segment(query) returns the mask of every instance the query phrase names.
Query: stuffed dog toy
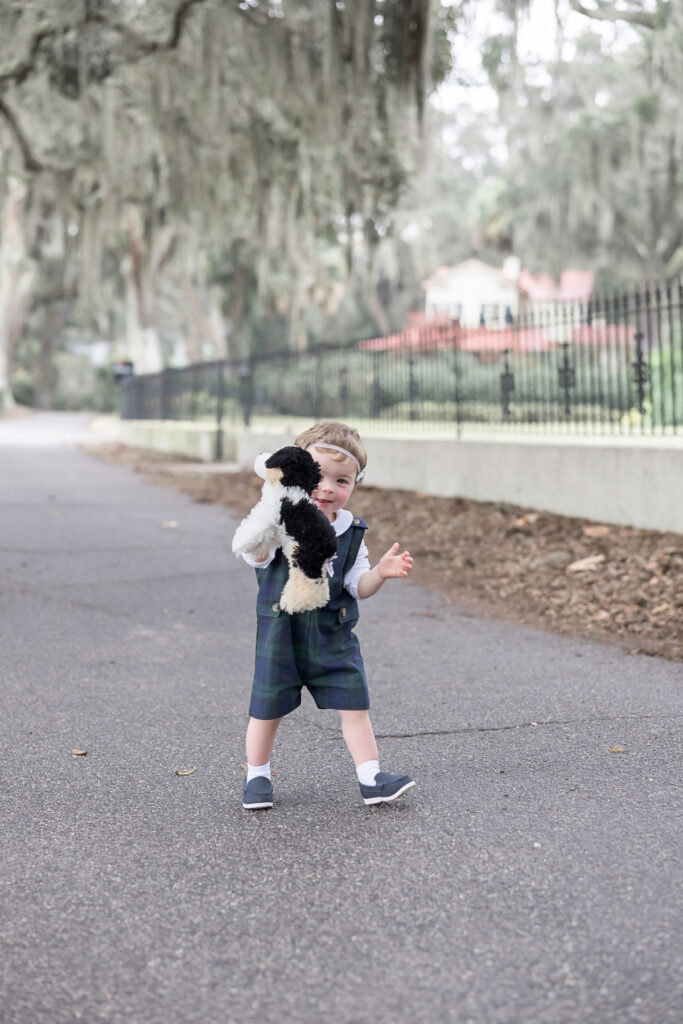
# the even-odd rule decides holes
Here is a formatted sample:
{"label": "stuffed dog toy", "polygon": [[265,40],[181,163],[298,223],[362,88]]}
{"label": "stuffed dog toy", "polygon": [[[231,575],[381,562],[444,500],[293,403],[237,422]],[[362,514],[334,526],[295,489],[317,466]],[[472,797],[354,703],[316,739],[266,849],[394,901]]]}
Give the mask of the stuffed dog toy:
{"label": "stuffed dog toy", "polygon": [[281,548],[289,564],[289,574],[279,602],[281,609],[290,614],[322,608],[329,600],[329,585],[324,564],[335,555],[337,548],[335,532],[329,521],[313,502],[311,496],[321,478],[319,467],[308,451],[296,446],[285,446],[272,455],[258,456],[254,469],[265,479],[261,499],[237,528],[232,543],[232,551],[238,556],[259,549]]}

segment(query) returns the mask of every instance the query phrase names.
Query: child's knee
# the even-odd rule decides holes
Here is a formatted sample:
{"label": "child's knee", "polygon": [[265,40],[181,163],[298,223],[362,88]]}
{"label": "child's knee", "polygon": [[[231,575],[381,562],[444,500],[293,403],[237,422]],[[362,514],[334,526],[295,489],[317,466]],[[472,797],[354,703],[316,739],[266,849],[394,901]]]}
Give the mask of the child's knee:
{"label": "child's knee", "polygon": [[339,709],[339,713],[342,723],[346,722],[351,723],[360,722],[369,717],[369,711],[362,709],[358,710],[350,709]]}

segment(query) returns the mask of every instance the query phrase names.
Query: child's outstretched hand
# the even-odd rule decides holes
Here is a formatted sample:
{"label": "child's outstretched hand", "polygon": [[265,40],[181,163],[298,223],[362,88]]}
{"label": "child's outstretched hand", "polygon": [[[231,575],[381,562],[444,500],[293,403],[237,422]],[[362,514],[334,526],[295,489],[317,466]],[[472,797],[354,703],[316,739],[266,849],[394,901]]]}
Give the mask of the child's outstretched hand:
{"label": "child's outstretched hand", "polygon": [[396,542],[392,546],[379,561],[377,568],[382,579],[399,578],[406,577],[411,570],[413,565],[413,559],[407,550],[398,555],[399,544]]}

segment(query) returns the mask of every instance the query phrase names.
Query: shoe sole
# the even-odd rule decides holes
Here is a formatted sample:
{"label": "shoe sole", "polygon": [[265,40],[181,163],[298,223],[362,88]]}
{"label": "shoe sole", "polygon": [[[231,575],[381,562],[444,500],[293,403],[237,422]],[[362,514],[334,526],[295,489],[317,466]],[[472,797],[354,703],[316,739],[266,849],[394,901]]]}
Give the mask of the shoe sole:
{"label": "shoe sole", "polygon": [[388,802],[392,802],[416,785],[414,779],[405,785],[395,793],[389,796],[381,796],[377,797],[363,798],[365,805],[371,805]]}
{"label": "shoe sole", "polygon": [[269,809],[273,807],[273,803],[271,800],[270,802],[252,803],[247,804],[243,802],[243,808],[251,810],[262,809]]}

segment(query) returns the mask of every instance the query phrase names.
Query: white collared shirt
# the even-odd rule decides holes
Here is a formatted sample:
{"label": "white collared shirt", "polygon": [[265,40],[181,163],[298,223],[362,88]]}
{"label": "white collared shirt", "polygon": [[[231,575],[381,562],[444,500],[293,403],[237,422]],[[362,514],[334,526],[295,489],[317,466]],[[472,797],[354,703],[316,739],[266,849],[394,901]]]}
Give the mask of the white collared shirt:
{"label": "white collared shirt", "polygon": [[[358,599],[358,584],[361,576],[371,568],[367,548],[363,539],[360,546],[355,562],[344,578],[344,587],[354,599]],[[340,536],[350,528],[353,522],[353,516],[351,512],[345,509],[339,509],[332,524],[336,537]],[[247,554],[241,555],[246,563],[254,568],[265,569],[270,565],[275,555],[275,550],[271,550],[267,559],[262,562],[257,562]],[[327,563],[331,568],[334,559]]]}

